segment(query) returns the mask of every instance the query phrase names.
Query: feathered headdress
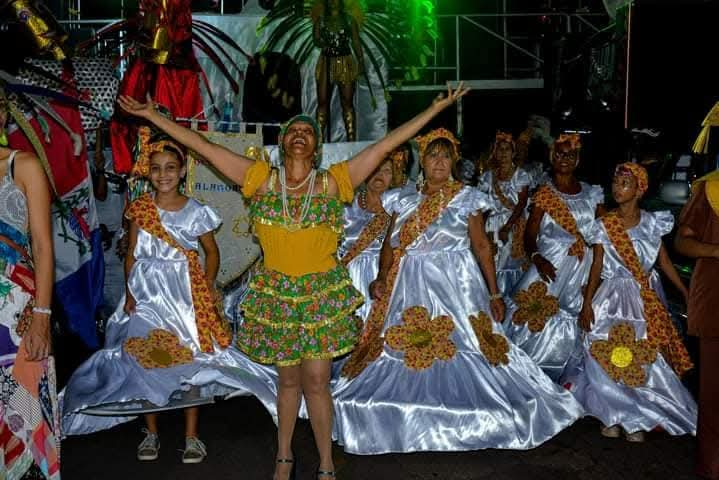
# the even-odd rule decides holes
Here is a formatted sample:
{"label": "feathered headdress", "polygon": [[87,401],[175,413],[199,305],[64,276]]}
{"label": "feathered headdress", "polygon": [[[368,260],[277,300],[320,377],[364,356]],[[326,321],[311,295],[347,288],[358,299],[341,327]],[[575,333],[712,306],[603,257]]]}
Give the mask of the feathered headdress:
{"label": "feathered headdress", "polygon": [[[387,0],[375,3],[370,8],[365,0],[343,0],[345,14],[357,24],[364,60],[370,62],[365,71],[371,67],[376,73],[386,96],[388,82],[382,70],[382,57],[391,68],[403,70],[403,80],[415,80],[419,78],[419,68],[426,66],[434,51],[430,47],[438,37],[438,30],[434,3],[430,0]],[[313,22],[323,15],[326,0],[278,0],[274,8],[258,25],[258,34],[271,27],[271,34],[259,52],[277,51],[289,53],[299,66],[309,60],[316,48],[313,33]],[[370,87],[370,92],[374,103],[374,94]]]}

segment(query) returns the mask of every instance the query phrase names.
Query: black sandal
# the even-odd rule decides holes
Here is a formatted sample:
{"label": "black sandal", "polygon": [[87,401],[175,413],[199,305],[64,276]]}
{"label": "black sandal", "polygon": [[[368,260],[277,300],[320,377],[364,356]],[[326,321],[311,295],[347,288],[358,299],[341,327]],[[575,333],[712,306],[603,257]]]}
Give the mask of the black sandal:
{"label": "black sandal", "polygon": [[332,478],[336,478],[336,472],[334,471],[327,471],[317,469],[317,474],[318,480],[319,480],[319,477],[323,476]]}
{"label": "black sandal", "polygon": [[289,476],[288,475],[288,480],[296,480],[296,466],[295,459],[293,458],[289,459],[285,458],[279,458],[275,460],[277,464],[292,464],[291,470]]}

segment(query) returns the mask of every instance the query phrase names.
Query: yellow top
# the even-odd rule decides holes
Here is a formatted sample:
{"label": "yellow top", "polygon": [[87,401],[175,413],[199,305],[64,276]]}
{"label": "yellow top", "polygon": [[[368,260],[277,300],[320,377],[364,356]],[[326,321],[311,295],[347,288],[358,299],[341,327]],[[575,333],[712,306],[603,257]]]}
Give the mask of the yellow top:
{"label": "yellow top", "polygon": [[[290,276],[299,276],[312,273],[329,271],[337,265],[336,250],[343,227],[344,209],[342,202],[351,202],[354,194],[346,161],[333,166],[328,171],[320,173],[324,188],[322,192],[313,196],[308,213],[301,225],[296,225],[296,219],[301,208],[304,195],[297,197],[288,197],[288,207],[290,218],[284,216],[281,196],[275,189],[276,173],[267,162],[257,161],[246,173],[242,192],[245,197],[251,198],[250,213],[255,234],[263,250],[265,267]],[[328,174],[334,178],[338,186],[339,198],[327,196]],[[257,190],[270,178],[269,191],[264,194],[257,194]]]}

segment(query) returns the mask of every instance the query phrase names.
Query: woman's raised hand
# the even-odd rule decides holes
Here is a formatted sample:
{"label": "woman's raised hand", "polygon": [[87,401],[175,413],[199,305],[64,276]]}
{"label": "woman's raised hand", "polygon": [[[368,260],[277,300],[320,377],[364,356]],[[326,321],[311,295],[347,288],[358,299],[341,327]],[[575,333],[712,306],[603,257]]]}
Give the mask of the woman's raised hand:
{"label": "woman's raised hand", "polygon": [[146,103],[142,103],[129,96],[121,95],[118,98],[117,102],[124,111],[131,115],[147,119],[154,113],[156,112],[155,105],[148,93]]}
{"label": "woman's raised hand", "polygon": [[470,87],[464,87],[464,82],[460,82],[454,91],[448,82],[447,89],[447,93],[440,93],[434,100],[432,104],[442,110],[450,106],[456,102],[470,91]]}

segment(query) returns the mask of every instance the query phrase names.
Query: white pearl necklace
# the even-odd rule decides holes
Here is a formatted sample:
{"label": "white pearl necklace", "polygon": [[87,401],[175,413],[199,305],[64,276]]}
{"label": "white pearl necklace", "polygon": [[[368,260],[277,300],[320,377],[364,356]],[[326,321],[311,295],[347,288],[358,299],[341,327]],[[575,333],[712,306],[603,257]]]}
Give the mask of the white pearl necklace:
{"label": "white pearl necklace", "polygon": [[[279,172],[279,178],[281,186],[281,196],[283,213],[286,223],[285,228],[290,231],[296,231],[302,228],[302,225],[309,212],[313,195],[316,175],[317,171],[313,168],[303,182],[298,186],[292,188],[287,186],[285,169],[282,165]],[[309,180],[309,187],[301,207],[299,217],[296,219],[291,217],[288,205],[287,190],[296,190],[303,186]]]}

